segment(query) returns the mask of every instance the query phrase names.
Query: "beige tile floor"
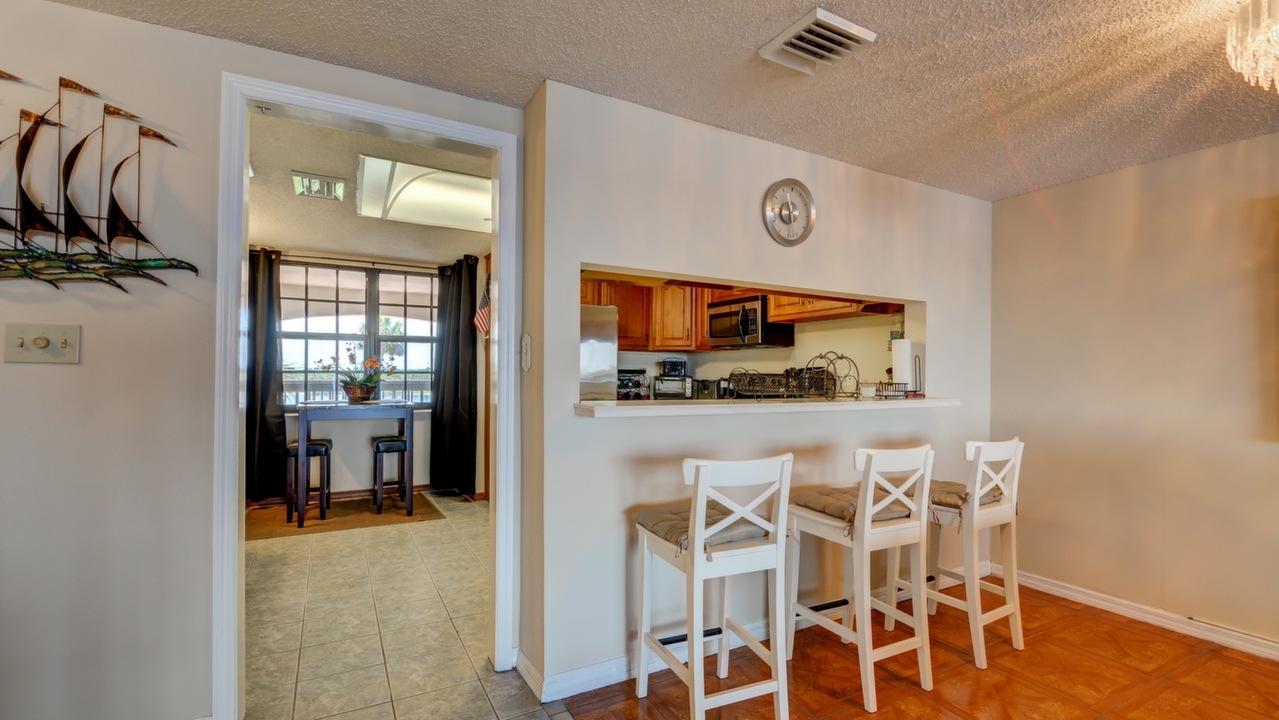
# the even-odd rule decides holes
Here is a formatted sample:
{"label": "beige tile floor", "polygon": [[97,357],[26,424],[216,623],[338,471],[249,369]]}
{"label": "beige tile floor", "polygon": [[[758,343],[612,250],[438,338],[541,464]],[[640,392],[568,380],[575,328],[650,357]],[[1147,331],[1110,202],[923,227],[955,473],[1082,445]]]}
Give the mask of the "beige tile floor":
{"label": "beige tile floor", "polygon": [[446,516],[445,520],[246,542],[246,648],[247,720],[422,720],[572,720],[561,702],[541,704],[516,672],[495,673],[482,648],[490,595],[488,505],[450,496],[431,496]]}

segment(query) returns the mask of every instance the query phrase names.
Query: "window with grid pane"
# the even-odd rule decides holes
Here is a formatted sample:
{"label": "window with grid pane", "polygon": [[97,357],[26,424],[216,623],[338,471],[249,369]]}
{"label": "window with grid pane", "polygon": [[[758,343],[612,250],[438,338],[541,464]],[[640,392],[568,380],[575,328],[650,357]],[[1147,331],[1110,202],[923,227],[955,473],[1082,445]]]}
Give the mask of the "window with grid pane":
{"label": "window with grid pane", "polygon": [[299,402],[321,402],[345,399],[335,372],[321,369],[336,356],[346,368],[356,364],[375,353],[397,368],[397,372],[382,383],[378,398],[429,404],[436,316],[437,278],[432,274],[403,272],[287,262],[281,264],[281,349],[284,404],[291,407]]}
{"label": "window with grid pane", "polygon": [[398,368],[397,374],[382,382],[381,398],[403,400],[415,403],[429,403],[432,377],[438,289],[436,276],[380,271],[377,280],[378,310],[377,334],[373,340],[381,357]]}

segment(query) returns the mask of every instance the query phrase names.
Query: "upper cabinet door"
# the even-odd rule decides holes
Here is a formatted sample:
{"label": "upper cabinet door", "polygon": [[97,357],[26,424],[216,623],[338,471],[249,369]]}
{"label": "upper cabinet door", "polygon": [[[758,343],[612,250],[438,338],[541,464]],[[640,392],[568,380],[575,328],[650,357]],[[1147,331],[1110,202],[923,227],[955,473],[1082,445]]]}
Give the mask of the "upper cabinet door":
{"label": "upper cabinet door", "polygon": [[653,348],[658,350],[689,351],[696,349],[695,327],[696,304],[694,288],[679,286],[662,286],[654,290],[652,344]]}
{"label": "upper cabinet door", "polygon": [[806,309],[804,298],[794,296],[770,294],[768,298],[768,320],[775,322],[784,322],[791,321],[797,317],[802,316]]}
{"label": "upper cabinet door", "polygon": [[584,280],[580,281],[581,289],[580,305],[601,305],[601,287],[602,283],[598,281],[588,281]]}
{"label": "upper cabinet door", "polygon": [[783,323],[797,323],[858,317],[874,313],[863,312],[863,305],[860,301],[825,299],[769,294],[769,321]]}
{"label": "upper cabinet door", "polygon": [[711,351],[715,348],[711,345],[708,332],[707,315],[707,306],[713,296],[714,290],[698,288],[694,291],[694,336],[695,340],[694,351]]}
{"label": "upper cabinet door", "polygon": [[711,289],[707,291],[709,302],[715,302],[723,300],[732,300],[747,297],[754,297],[763,294],[761,291],[749,289],[734,290],[726,289]]}
{"label": "upper cabinet door", "polygon": [[642,286],[602,283],[601,290],[601,305],[616,305],[618,309],[618,347],[622,350],[650,350],[650,331],[651,297],[650,288]]}

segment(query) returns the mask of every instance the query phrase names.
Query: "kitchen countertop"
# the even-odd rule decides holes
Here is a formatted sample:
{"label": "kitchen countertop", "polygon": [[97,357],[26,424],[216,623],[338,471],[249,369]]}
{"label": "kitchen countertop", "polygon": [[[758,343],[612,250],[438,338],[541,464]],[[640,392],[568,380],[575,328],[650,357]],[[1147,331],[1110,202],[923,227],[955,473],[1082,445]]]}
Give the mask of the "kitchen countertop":
{"label": "kitchen countertop", "polygon": [[830,412],[854,412],[953,407],[961,405],[958,398],[923,398],[892,400],[859,400],[843,399],[830,401],[822,399],[766,399],[758,401],[747,398],[728,400],[681,400],[589,401],[579,402],[574,405],[575,415],[596,418],[731,415]]}

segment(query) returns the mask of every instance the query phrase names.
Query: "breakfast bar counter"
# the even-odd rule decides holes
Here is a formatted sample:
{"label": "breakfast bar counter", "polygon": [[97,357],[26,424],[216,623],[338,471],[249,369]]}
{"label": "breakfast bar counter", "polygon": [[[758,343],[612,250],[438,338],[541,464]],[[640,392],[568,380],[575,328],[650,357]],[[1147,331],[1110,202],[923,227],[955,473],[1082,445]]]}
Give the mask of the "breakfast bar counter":
{"label": "breakfast bar counter", "polygon": [[949,407],[960,406],[958,398],[921,398],[876,400],[775,399],[736,398],[731,400],[686,400],[582,401],[574,405],[575,415],[597,418],[703,416],[716,415],[746,415],[792,413],[858,412]]}

